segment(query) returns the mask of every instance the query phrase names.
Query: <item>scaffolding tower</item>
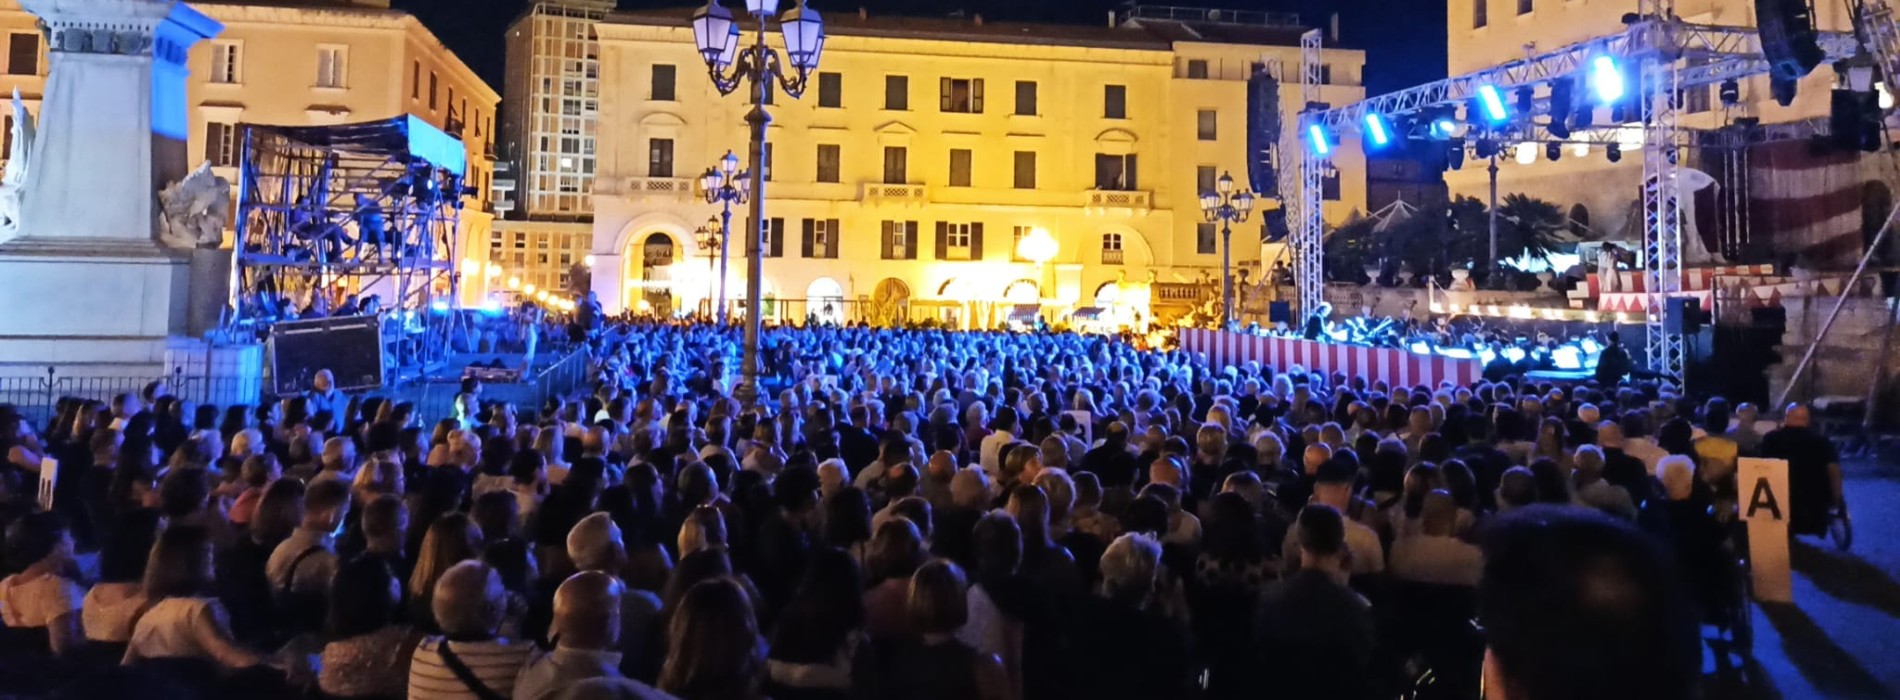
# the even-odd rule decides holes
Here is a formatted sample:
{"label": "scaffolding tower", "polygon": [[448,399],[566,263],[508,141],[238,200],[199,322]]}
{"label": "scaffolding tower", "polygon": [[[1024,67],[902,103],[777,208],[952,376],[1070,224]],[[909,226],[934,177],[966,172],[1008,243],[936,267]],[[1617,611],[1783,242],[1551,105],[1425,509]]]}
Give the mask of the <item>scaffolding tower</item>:
{"label": "scaffolding tower", "polygon": [[[242,147],[235,255],[236,297],[228,330],[265,336],[277,321],[332,315],[381,314],[382,346],[391,373],[444,360],[452,333],[461,316],[457,309],[456,239],[467,163],[465,146],[458,139],[411,115],[387,120],[328,126],[241,125]],[[339,302],[352,295],[360,301],[357,309],[338,308]]]}

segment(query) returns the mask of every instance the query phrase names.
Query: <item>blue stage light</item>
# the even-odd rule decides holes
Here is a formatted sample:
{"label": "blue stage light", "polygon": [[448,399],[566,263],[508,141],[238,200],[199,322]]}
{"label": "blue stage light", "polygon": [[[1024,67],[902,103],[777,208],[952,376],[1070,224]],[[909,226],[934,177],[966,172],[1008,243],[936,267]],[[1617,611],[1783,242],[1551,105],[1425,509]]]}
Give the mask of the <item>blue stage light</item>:
{"label": "blue stage light", "polygon": [[1391,140],[1391,132],[1385,119],[1381,115],[1374,113],[1367,113],[1364,118],[1365,134],[1368,145],[1376,148],[1386,146]]}
{"label": "blue stage light", "polygon": [[1330,155],[1333,146],[1324,126],[1319,124],[1312,124],[1308,126],[1309,145],[1315,154],[1322,157]]}
{"label": "blue stage light", "polygon": [[1484,85],[1479,88],[1479,103],[1485,119],[1493,123],[1500,123],[1506,120],[1509,116],[1507,108],[1497,87],[1492,85]]}
{"label": "blue stage light", "polygon": [[449,309],[449,303],[446,301],[436,301],[431,303],[431,308],[434,312],[441,313],[446,313]]}
{"label": "blue stage light", "polygon": [[1621,70],[1614,58],[1607,55],[1600,55],[1591,60],[1589,78],[1594,93],[1599,103],[1608,104],[1619,101],[1625,95],[1625,81]]}
{"label": "blue stage light", "polygon": [[1441,140],[1448,140],[1458,136],[1458,124],[1454,120],[1442,117],[1433,121],[1430,126],[1430,133],[1433,138]]}

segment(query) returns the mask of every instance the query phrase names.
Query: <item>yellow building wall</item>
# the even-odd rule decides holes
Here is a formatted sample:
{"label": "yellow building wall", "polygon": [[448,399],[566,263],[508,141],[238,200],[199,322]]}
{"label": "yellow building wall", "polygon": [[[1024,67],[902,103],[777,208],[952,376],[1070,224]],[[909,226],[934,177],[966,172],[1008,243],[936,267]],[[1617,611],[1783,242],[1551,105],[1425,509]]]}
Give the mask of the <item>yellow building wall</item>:
{"label": "yellow building wall", "polygon": [[[1297,62],[1297,47],[1194,45],[1194,55],[1225,60],[1204,79],[1187,79],[1175,51],[843,35],[829,36],[819,71],[841,75],[841,107],[819,107],[816,74],[802,100],[777,94],[767,137],[773,148],[765,217],[786,219],[784,257],[766,259],[764,285],[767,296],[799,300],[834,282],[848,300],[869,296],[884,279],[900,280],[913,301],[999,302],[1018,280],[1037,282],[1046,300],[1092,306],[1097,289],[1124,276],[1136,281],[1153,272],[1163,282],[1218,274],[1219,251],[1199,252],[1196,237],[1199,213],[1196,166],[1212,165],[1246,183],[1246,72],[1252,63]],[[673,139],[674,179],[693,179],[729,150],[746,159],[745,93],[722,96],[711,86],[684,21],[673,27],[609,20],[597,26],[602,46],[600,164],[594,192],[594,287],[609,310],[634,306],[643,276],[642,245],[660,233],[675,243],[675,300],[688,308],[710,293],[713,271],[693,247],[693,232],[718,210],[690,191],[656,193],[648,163],[650,139]],[[1090,207],[1097,153],[1136,155],[1141,207]],[[982,260],[938,261],[934,237],[936,221],[983,223]],[[800,219],[838,219],[844,242],[836,260],[800,257]],[[907,184],[922,185],[923,197],[898,201],[866,195],[883,181],[883,149],[907,148]],[[940,78],[984,79],[986,104],[980,115],[940,111]],[[881,221],[917,221],[922,248],[916,260],[881,260]],[[1060,243],[1057,256],[1042,268],[1013,258],[1015,227],[1047,229]],[[1234,232],[1234,262],[1259,261],[1258,214]],[[677,66],[677,100],[651,100],[653,64]],[[818,144],[841,147],[839,183],[816,183]],[[909,76],[909,109],[884,110],[886,75]],[[1014,157],[1017,150],[1036,153],[1035,188],[1014,188]],[[1338,209],[1364,208],[1363,167],[1352,167]],[[1104,118],[1104,86],[1127,86],[1126,119]],[[951,149],[971,151],[970,186],[949,185]],[[1037,115],[1015,115],[1016,81],[1037,83]],[[727,296],[737,299],[743,286],[743,252],[735,243]],[[1217,139],[1199,141],[1196,118],[1203,108],[1217,111]],[[1104,264],[1103,235],[1121,236],[1121,263]],[[1364,58],[1357,52],[1333,52],[1354,77]],[[1287,87],[1281,106],[1298,110],[1298,87]],[[1340,86],[1341,100],[1356,99],[1358,87]],[[744,226],[743,208],[734,214],[734,227]]]}
{"label": "yellow building wall", "polygon": [[[1453,76],[1623,31],[1622,15],[1635,10],[1635,3],[1598,0],[1449,0],[1448,67]],[[1508,151],[1500,156],[1499,195],[1522,193],[1553,202],[1566,209],[1582,204],[1598,237],[1633,240],[1641,239],[1639,217],[1631,212],[1638,204],[1643,158],[1640,150],[1625,148],[1619,163],[1609,163],[1600,147],[1579,158],[1567,148],[1561,161],[1547,161],[1540,143],[1536,163],[1520,166]],[[1681,125],[1694,128],[1715,128],[1735,117],[1754,117],[1770,124],[1824,117],[1829,111],[1829,93],[1837,78],[1832,68],[1824,64],[1800,82],[1796,100],[1786,108],[1773,101],[1765,75],[1741,80],[1741,103],[1725,111],[1712,85],[1708,87],[1710,109],[1699,113],[1679,113]],[[1755,26],[1753,3],[1746,0],[1678,0],[1674,12],[1689,23],[1745,27]],[[1447,171],[1445,179],[1452,195],[1487,198],[1490,180],[1483,162],[1468,158],[1462,170]],[[1843,3],[1815,3],[1816,26],[1824,30],[1846,31],[1852,26]],[[1487,3],[1487,26],[1473,28],[1476,3]],[[1596,123],[1608,124],[1609,110],[1599,109]],[[1520,5],[1530,11],[1519,14]]]}

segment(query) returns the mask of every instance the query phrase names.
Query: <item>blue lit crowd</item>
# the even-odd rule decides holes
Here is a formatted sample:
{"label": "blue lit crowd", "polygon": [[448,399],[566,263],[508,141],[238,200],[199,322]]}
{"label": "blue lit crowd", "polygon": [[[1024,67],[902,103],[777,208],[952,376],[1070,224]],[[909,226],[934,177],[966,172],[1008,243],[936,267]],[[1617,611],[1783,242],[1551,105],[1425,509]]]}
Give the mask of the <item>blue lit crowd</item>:
{"label": "blue lit crowd", "polygon": [[424,415],[400,398],[338,392],[321,373],[310,391],[245,406],[191,405],[156,383],[140,394],[62,401],[44,425],[1,405],[0,696],[41,698],[683,698],[687,700],[1477,697],[1480,675],[1510,698],[1685,698],[1699,692],[1703,637],[1738,625],[1735,460],[1759,454],[1790,459],[1795,531],[1818,533],[1843,506],[1837,455],[1799,405],[1771,424],[1756,407],[1615,376],[1557,384],[1506,374],[1468,386],[1398,386],[1288,367],[1214,366],[1188,353],[1143,351],[1106,336],[825,327],[766,329],[761,340],[759,400],[741,403],[739,330],[715,325],[605,320],[583,309],[572,332],[596,360],[591,387],[532,406],[490,401],[470,379],[449,416]]}

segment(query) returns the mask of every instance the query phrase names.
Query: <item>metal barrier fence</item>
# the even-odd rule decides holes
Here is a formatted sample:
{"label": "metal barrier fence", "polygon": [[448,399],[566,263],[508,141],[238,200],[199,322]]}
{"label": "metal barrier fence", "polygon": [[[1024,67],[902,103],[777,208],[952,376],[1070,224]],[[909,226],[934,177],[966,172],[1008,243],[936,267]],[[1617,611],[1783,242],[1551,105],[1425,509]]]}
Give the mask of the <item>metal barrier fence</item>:
{"label": "metal barrier fence", "polygon": [[190,376],[183,367],[176,368],[169,376],[103,376],[62,374],[56,367],[49,367],[43,376],[0,376],[0,404],[12,405],[32,424],[43,427],[50,423],[58,403],[63,397],[110,402],[116,396],[128,394],[137,395],[154,382],[162,382],[168,394],[193,403],[229,402],[233,396],[255,391],[258,381],[254,378]]}

